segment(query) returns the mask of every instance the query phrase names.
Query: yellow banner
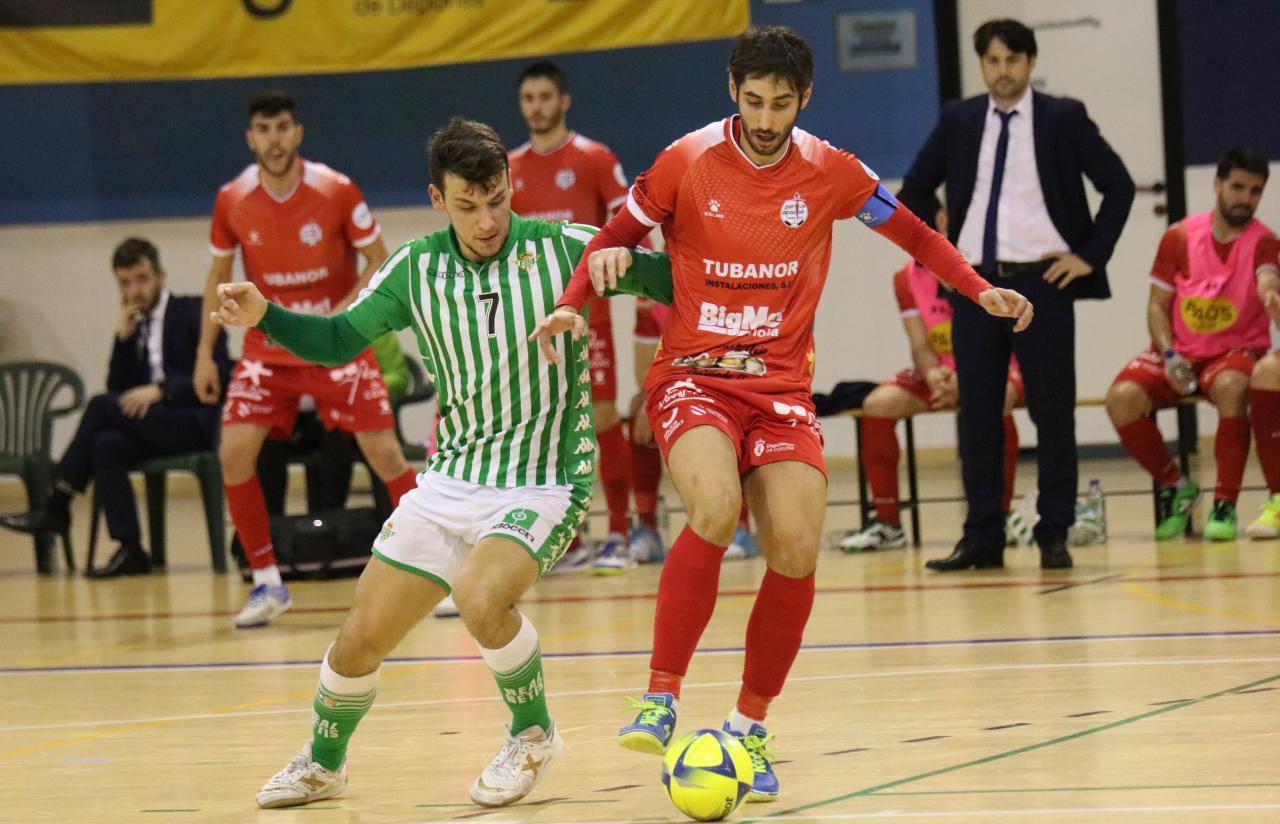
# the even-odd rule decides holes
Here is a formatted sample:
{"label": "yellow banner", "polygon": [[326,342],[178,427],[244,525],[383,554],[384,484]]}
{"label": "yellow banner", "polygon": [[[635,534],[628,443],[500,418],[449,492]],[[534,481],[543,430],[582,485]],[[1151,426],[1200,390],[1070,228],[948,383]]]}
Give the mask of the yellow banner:
{"label": "yellow banner", "polygon": [[0,84],[211,78],[371,71],[504,59],[734,37],[749,25],[749,0],[131,0],[118,4],[122,17],[104,17],[100,7],[88,18],[76,18],[76,12],[49,0],[0,0]]}

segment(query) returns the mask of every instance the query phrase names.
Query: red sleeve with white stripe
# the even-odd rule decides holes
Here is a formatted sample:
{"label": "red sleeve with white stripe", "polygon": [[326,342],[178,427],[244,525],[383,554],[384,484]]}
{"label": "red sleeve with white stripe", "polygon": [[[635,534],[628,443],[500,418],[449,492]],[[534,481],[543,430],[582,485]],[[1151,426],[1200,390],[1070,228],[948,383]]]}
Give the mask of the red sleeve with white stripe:
{"label": "red sleeve with white stripe", "polygon": [[234,254],[239,242],[230,224],[230,213],[233,194],[230,187],[223,187],[218,193],[215,202],[210,234],[209,248],[211,253],[216,257],[227,257]]}
{"label": "red sleeve with white stripe", "polygon": [[649,233],[650,227],[636,219],[628,209],[619,211],[592,239],[587,245],[575,269],[568,286],[558,302],[557,306],[568,306],[579,312],[594,293],[587,267],[588,258],[595,250],[617,247],[635,248]]}

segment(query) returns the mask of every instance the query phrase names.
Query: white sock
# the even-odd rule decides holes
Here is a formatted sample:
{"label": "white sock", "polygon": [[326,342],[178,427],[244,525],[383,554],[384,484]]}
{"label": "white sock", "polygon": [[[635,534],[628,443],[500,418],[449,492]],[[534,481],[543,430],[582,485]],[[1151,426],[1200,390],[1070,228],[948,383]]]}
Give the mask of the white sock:
{"label": "white sock", "polygon": [[380,667],[372,672],[362,676],[352,677],[342,676],[331,668],[328,659],[334,645],[330,644],[321,662],[319,681],[326,691],[339,695],[362,695],[376,688],[379,679]]}
{"label": "white sock", "polygon": [[268,567],[258,568],[252,569],[253,581],[254,587],[265,584],[271,587],[279,587],[283,586],[282,580],[278,566],[274,564]]}
{"label": "white sock", "polygon": [[763,727],[763,719],[752,719],[738,711],[735,707],[730,713],[728,717],[728,724],[731,731],[745,735],[749,733],[753,724],[761,724]]}
{"label": "white sock", "polygon": [[538,636],[535,626],[521,613],[521,626],[514,638],[506,645],[498,649],[488,649],[477,642],[477,646],[484,660],[491,670],[500,674],[513,672],[528,662],[538,648]]}

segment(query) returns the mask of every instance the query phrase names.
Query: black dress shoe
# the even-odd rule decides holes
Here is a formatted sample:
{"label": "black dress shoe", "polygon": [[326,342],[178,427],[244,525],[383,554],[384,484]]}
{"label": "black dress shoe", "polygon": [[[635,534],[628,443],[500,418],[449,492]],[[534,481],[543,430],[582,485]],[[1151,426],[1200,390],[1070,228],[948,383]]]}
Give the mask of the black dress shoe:
{"label": "black dress shoe", "polygon": [[100,579],[129,575],[139,575],[151,573],[152,563],[146,552],[139,547],[121,544],[106,565],[100,568],[87,570],[85,574],[87,578]]}
{"label": "black dress shoe", "polygon": [[61,534],[69,528],[69,523],[68,519],[58,517],[47,511],[37,509],[22,513],[0,517],[0,526],[19,532],[29,534],[38,534],[42,533]]}
{"label": "black dress shoe", "polygon": [[1040,565],[1042,569],[1064,569],[1073,567],[1073,560],[1066,546],[1066,536],[1058,536],[1044,541],[1038,541],[1040,547],[1041,559]]}
{"label": "black dress shoe", "polygon": [[945,558],[926,561],[926,568],[943,572],[970,569],[1003,568],[1003,548],[1000,544],[990,547],[984,547],[968,539],[962,538],[956,545],[952,553]]}

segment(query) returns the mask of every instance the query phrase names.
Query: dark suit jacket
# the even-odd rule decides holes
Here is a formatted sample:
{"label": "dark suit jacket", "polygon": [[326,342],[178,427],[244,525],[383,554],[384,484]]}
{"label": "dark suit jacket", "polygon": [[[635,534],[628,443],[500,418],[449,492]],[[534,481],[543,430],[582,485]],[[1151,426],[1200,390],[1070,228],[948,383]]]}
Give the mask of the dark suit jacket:
{"label": "dark suit jacket", "polygon": [[[201,296],[178,296],[171,293],[165,314],[162,341],[162,364],[164,372],[164,402],[173,407],[190,406],[198,419],[198,424],[212,434],[219,420],[220,406],[201,404],[194,391],[193,375],[203,313]],[[107,379],[108,392],[120,393],[135,387],[151,383],[150,365],[146,357],[138,357],[138,332],[128,338],[114,342]],[[222,387],[228,386],[231,370],[231,362],[228,355],[225,333],[220,331],[213,351]]]}
{"label": "dark suit jacket", "polygon": [[[1068,288],[1073,299],[1105,299],[1111,296],[1105,269],[1128,216],[1135,193],[1134,185],[1123,163],[1090,120],[1084,105],[1077,100],[1032,92],[1035,155],[1042,190],[1050,220],[1074,253],[1092,265],[1094,272],[1073,282]],[[905,177],[898,198],[914,212],[930,221],[937,209],[936,188],[944,182],[951,242],[956,242],[973,197],[981,141],[990,97],[985,94],[945,104],[935,127]],[[1091,216],[1081,175],[1086,176],[1104,197],[1095,219]]]}

